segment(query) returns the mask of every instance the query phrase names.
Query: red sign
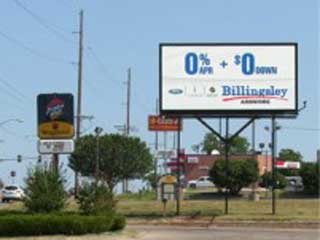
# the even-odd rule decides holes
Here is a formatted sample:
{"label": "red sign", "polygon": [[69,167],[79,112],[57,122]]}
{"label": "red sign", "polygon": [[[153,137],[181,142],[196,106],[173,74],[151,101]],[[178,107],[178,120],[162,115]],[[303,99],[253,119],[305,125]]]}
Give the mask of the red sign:
{"label": "red sign", "polygon": [[283,161],[280,160],[276,161],[276,165],[275,163],[276,168],[283,169],[300,169],[301,165],[300,162],[287,161]]}
{"label": "red sign", "polygon": [[181,131],[182,129],[182,121],[178,118],[174,118],[170,117],[151,115],[153,116],[149,116],[148,121],[149,132],[150,131]]}

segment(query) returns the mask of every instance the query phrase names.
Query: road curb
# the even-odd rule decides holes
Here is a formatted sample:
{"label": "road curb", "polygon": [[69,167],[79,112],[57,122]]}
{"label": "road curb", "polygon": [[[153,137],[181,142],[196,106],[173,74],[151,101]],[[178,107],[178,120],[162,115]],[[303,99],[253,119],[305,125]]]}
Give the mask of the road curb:
{"label": "road curb", "polygon": [[204,219],[196,219],[198,220],[184,218],[166,219],[132,219],[128,218],[127,221],[128,225],[135,225],[139,226],[143,225],[148,226],[181,226],[200,227],[204,228],[227,227],[244,227],[267,228],[281,228],[286,229],[284,228],[305,229],[320,229],[320,221],[227,221]]}

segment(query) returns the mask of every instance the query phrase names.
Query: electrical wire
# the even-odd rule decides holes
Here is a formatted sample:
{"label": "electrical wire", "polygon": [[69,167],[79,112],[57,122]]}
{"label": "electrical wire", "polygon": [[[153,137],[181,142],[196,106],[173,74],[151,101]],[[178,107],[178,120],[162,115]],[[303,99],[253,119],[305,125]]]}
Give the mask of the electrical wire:
{"label": "electrical wire", "polygon": [[281,126],[281,128],[291,130],[295,130],[310,131],[320,131],[320,128],[311,128],[297,127],[289,127]]}
{"label": "electrical wire", "polygon": [[0,36],[4,38],[10,42],[23,49],[28,52],[34,56],[50,61],[57,62],[61,63],[61,62],[70,64],[69,61],[66,60],[61,58],[49,56],[41,53],[34,49],[26,45],[22,42],[12,37],[0,30]]}
{"label": "electrical wire", "polygon": [[66,37],[65,34],[64,34],[56,29],[54,28],[58,28],[56,26],[54,27],[50,25],[41,17],[28,8],[19,0],[13,0],[13,1],[16,5],[22,9],[28,14],[39,24],[44,28],[50,33],[51,33],[60,39],[66,42],[74,44],[76,42]]}

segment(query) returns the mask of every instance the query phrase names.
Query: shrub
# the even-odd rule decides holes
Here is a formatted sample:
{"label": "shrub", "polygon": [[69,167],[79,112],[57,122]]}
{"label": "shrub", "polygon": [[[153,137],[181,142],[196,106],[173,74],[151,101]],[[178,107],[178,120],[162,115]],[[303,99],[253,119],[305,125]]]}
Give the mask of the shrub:
{"label": "shrub", "polygon": [[114,231],[119,230],[124,228],[126,224],[126,220],[124,216],[123,215],[115,214],[113,219],[113,223],[110,229],[112,231]]}
{"label": "shrub", "polygon": [[112,192],[108,189],[108,187],[102,184],[90,183],[92,184],[86,183],[85,183],[79,192],[78,197],[78,201],[80,212],[87,215],[96,215],[109,214],[113,212],[114,211],[115,203]]}
{"label": "shrub", "polygon": [[51,168],[46,165],[41,165],[29,170],[28,177],[26,181],[26,185],[25,192],[26,196],[24,200],[24,203],[28,211],[35,213],[47,213],[60,210],[64,207],[66,200],[66,196],[65,192],[64,187],[65,180],[61,173],[60,169],[57,171]]}
{"label": "shrub", "polygon": [[311,163],[313,162],[305,163],[307,162],[303,163],[301,168],[300,171],[300,175],[302,178],[304,187],[304,191],[309,194],[315,194],[319,195],[319,184],[320,180],[319,167],[320,167],[319,163]]}
{"label": "shrub", "polygon": [[2,216],[0,219],[0,236],[20,236],[43,235],[53,235],[57,234],[74,235],[78,235],[90,233],[100,233],[113,230],[118,230],[123,229],[125,225],[125,221],[123,217],[118,215],[116,216],[113,214],[102,216],[67,215],[47,215],[39,214],[35,215],[25,214],[23,215],[18,215]]}
{"label": "shrub", "polygon": [[256,160],[237,160],[229,162],[229,171],[226,177],[225,170],[225,160],[220,160],[216,161],[216,162],[210,171],[210,175],[213,179],[213,181],[218,188],[225,188],[229,189],[230,193],[233,195],[237,195],[243,187],[247,186],[252,183],[258,180],[258,168]]}
{"label": "shrub", "polygon": [[[276,184],[275,188],[278,189],[282,189],[286,187],[288,182],[287,181],[284,175],[279,172],[275,172],[275,180]],[[262,175],[261,180],[260,186],[263,187],[267,188],[271,188],[273,185],[272,176],[272,172],[266,172],[266,173]]]}

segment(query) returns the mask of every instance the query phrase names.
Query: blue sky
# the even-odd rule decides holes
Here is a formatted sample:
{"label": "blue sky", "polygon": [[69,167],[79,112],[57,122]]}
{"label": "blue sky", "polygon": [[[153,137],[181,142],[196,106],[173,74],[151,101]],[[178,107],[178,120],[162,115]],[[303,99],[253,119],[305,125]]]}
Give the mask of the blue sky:
{"label": "blue sky", "polygon": [[[84,132],[91,132],[97,124],[107,132],[116,132],[114,125],[123,124],[125,120],[125,89],[126,71],[128,67],[132,67],[132,124],[139,129],[134,134],[139,136],[152,146],[154,134],[147,131],[147,115],[155,112],[155,102],[158,95],[158,43],[163,42],[299,42],[299,101],[308,100],[308,106],[296,120],[280,120],[283,129],[278,132],[278,148],[292,148],[301,152],[305,160],[314,161],[319,142],[319,70],[319,8],[318,1],[283,0],[253,1],[255,0],[211,1],[172,0],[152,1],[53,0],[44,1],[36,0],[2,0],[0,11],[0,104],[1,110],[0,121],[12,118],[24,119],[24,123],[11,122],[0,128],[0,153],[1,158],[15,158],[18,153],[24,156],[37,156],[36,143],[36,95],[40,93],[57,92],[70,92],[76,94],[77,68],[73,63],[77,61],[77,34],[71,33],[78,30],[78,14],[80,9],[84,8],[84,36],[85,48],[84,57],[83,114],[96,117],[92,122],[83,121]],[[182,146],[188,150],[192,144],[200,142],[206,131],[196,120],[186,120],[182,137]],[[17,171],[17,181],[20,183],[32,161],[25,161],[19,164],[15,162],[0,162],[0,178],[7,182],[11,170]],[[270,134],[263,129],[271,120],[260,120],[257,124],[257,142],[269,142]],[[231,122],[231,128],[234,132],[245,120],[236,120]],[[21,4],[32,11],[34,18],[22,8]],[[249,138],[251,133],[249,128],[243,134]],[[217,120],[211,120],[212,125],[217,127]],[[66,158],[62,158],[63,163],[67,164]],[[172,141],[172,134],[167,137]]]}

